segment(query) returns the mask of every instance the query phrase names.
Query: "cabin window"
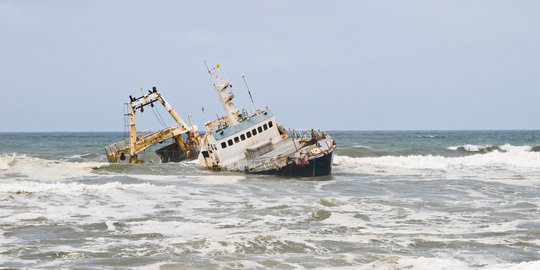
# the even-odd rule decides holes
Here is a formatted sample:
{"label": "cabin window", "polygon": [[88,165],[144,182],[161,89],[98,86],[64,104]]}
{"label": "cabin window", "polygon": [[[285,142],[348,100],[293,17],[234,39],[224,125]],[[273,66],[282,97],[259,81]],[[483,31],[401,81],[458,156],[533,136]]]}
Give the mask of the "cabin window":
{"label": "cabin window", "polygon": [[241,140],[244,141],[246,139],[245,134],[241,134],[240,137]]}
{"label": "cabin window", "polygon": [[263,126],[264,130],[267,130],[268,128],[267,124],[265,123]]}
{"label": "cabin window", "polygon": [[269,121],[268,124],[269,127],[271,128],[273,125],[272,121]]}
{"label": "cabin window", "polygon": [[239,143],[239,137],[235,137],[234,140],[235,143]]}
{"label": "cabin window", "polygon": [[251,138],[251,136],[252,136],[250,131],[249,131],[246,133],[247,137],[247,138]]}
{"label": "cabin window", "polygon": [[221,145],[222,149],[226,148],[227,147],[226,142],[222,142]]}
{"label": "cabin window", "polygon": [[233,141],[234,140],[230,139],[228,141],[228,146],[232,146],[233,145]]}
{"label": "cabin window", "polygon": [[255,129],[254,130],[253,128],[252,133],[254,137],[257,133],[257,130]]}
{"label": "cabin window", "polygon": [[258,131],[260,134],[263,130],[261,126],[258,127]]}

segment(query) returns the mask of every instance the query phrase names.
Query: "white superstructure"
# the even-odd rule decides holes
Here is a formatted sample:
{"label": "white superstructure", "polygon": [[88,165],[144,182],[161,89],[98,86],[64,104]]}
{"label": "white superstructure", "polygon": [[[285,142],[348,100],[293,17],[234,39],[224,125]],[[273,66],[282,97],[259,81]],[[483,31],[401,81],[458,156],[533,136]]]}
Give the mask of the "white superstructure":
{"label": "white superstructure", "polygon": [[245,110],[243,114],[235,107],[232,101],[234,94],[228,90],[231,85],[229,81],[223,79],[217,75],[219,66],[218,66],[211,71],[216,80],[215,88],[218,94],[219,99],[223,106],[226,116],[214,121],[205,123],[206,129],[206,136],[204,137],[199,160],[201,164],[209,168],[232,169],[244,169],[239,167],[246,164],[245,159],[256,157],[266,153],[274,149],[274,145],[278,143],[288,136],[286,134],[282,128],[281,131],[270,109],[258,110],[252,115],[248,116]]}
{"label": "white superstructure", "polygon": [[249,116],[246,110],[238,111],[232,101],[234,94],[228,90],[231,86],[230,82],[218,76],[219,64],[209,71],[216,81],[214,85],[216,91],[225,111],[226,116],[222,117],[217,120],[205,123],[206,133],[201,141],[201,149],[198,159],[200,164],[210,169],[219,170],[243,171],[249,173],[274,174],[293,176],[319,176],[331,174],[333,151],[335,147],[335,141],[326,133],[314,130],[298,132],[294,131],[288,133],[282,126],[278,125],[272,112],[267,107],[263,110],[254,108],[255,112]]}

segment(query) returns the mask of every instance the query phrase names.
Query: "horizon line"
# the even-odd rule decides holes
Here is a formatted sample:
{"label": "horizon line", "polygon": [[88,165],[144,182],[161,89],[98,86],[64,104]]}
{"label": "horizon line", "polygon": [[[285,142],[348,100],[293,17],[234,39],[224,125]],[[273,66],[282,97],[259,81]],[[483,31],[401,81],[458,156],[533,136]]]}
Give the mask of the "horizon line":
{"label": "horizon line", "polygon": [[[432,132],[451,131],[540,131],[540,129],[375,129],[353,130],[345,130],[333,129],[313,129],[316,130],[320,130],[328,132],[392,132],[419,131],[423,131],[427,132],[434,131]],[[50,131],[0,131],[0,133],[123,133],[126,131],[67,131],[54,130]],[[299,130],[311,130],[309,129],[296,129]]]}

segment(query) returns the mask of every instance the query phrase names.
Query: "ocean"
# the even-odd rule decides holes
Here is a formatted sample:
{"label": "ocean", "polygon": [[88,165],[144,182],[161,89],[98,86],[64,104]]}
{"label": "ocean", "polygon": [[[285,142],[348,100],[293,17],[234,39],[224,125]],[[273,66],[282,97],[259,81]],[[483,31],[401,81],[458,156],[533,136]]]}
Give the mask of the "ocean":
{"label": "ocean", "polygon": [[192,162],[161,164],[151,149],[143,155],[149,162],[142,164],[108,164],[102,147],[123,139],[123,133],[0,133],[0,268],[155,269],[498,269],[540,269],[540,131],[328,131],[337,142],[332,176],[315,178],[289,178],[209,171]]}

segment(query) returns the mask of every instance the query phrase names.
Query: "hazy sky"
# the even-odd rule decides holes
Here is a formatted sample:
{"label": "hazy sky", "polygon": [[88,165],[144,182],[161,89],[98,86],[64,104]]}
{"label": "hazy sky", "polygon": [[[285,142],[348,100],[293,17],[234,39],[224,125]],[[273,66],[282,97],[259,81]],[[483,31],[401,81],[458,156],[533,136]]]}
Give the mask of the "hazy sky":
{"label": "hazy sky", "polygon": [[[202,127],[205,118],[211,120],[223,112],[204,66],[204,60],[213,65],[219,62],[232,82],[238,107],[250,108],[248,94],[239,74],[245,73],[256,104],[272,108],[277,120],[287,128],[317,128],[331,130],[490,129],[540,129],[540,1],[198,1],[0,1],[0,89],[2,96],[0,131],[123,131],[122,105],[130,95],[140,95],[140,87],[146,90],[155,85],[185,120],[190,112],[195,123]],[[141,115],[140,129],[161,127],[150,109]],[[206,116],[200,110],[205,106]]]}

